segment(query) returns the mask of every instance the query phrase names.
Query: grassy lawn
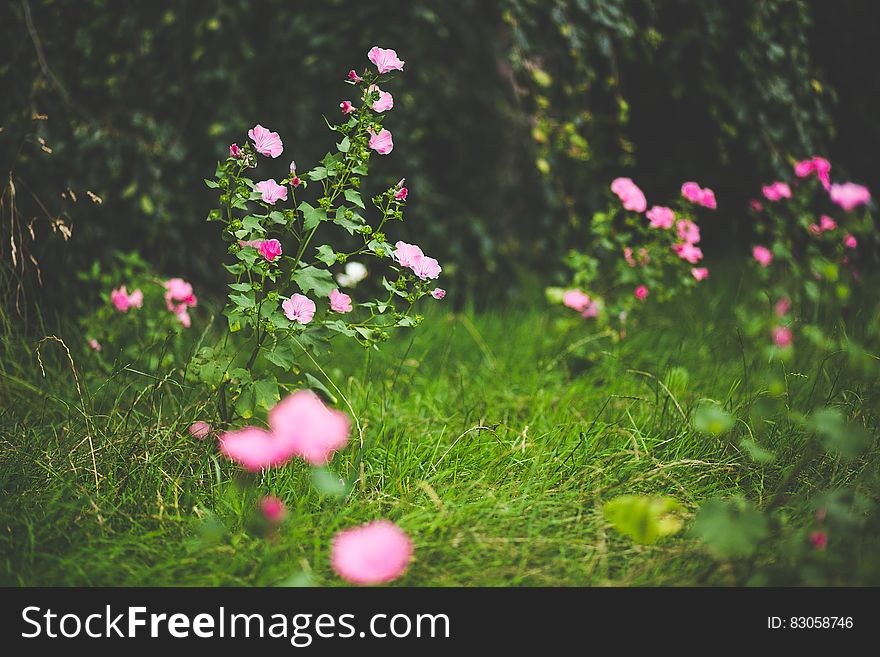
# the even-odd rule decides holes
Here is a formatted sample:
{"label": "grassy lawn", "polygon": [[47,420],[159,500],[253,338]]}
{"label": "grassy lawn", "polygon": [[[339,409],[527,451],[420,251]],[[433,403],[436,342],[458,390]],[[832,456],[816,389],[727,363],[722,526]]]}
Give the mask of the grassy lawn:
{"label": "grassy lawn", "polygon": [[[564,313],[537,300],[529,307],[454,314],[439,304],[420,329],[395,337],[380,354],[341,344],[325,368],[358,415],[364,441],[362,454],[358,438],[330,464],[339,475],[357,481],[347,498],[324,494],[300,461],[261,477],[256,490],[281,496],[290,510],[286,522],[270,536],[252,522],[253,494],[244,492],[238,469],[219,459],[213,441],[195,441],[186,431],[193,419],[214,419],[202,389],[181,385],[177,372],[148,373],[122,363],[109,377],[89,370],[89,356],[71,344],[80,392],[63,346],[53,341],[42,343],[44,378],[31,340],[25,342],[7,330],[0,371],[0,583],[19,585],[271,585],[283,583],[342,584],[329,567],[329,543],[337,530],[381,516],[397,522],[416,542],[415,560],[399,585],[551,585],[726,584],[755,564],[735,565],[715,559],[689,531],[692,515],[705,499],[741,495],[766,506],[803,450],[806,432],[781,416],[759,428],[750,424],[748,410],[767,394],[751,370],[757,354],[744,353],[729,306],[735,293],[713,285],[650,316],[621,343],[594,333],[591,323],[561,324]],[[827,363],[804,352],[785,371],[785,403],[794,408],[836,403],[852,415],[873,423],[876,389],[852,391]],[[601,505],[626,492],[672,496],[684,506],[685,530],[649,546],[635,544],[605,521]],[[851,467],[830,456],[820,458],[784,484],[792,499],[808,498],[820,489],[855,485],[876,498],[877,437],[865,455]],[[717,400],[740,420],[722,437],[705,436],[693,429],[693,410],[705,399]],[[755,441],[778,457],[763,466],[738,447],[738,439],[754,433]],[[833,581],[859,581],[856,571],[841,570]],[[760,557],[764,564],[785,557],[771,550]]]}

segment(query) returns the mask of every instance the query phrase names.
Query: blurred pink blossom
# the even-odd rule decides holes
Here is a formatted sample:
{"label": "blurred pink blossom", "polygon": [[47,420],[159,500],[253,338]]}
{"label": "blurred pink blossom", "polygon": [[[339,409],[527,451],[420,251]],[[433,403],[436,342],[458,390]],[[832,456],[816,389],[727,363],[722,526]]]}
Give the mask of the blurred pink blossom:
{"label": "blurred pink blossom", "polygon": [[752,253],[753,257],[762,267],[766,267],[770,265],[774,257],[768,248],[758,245],[753,248]]}
{"label": "blurred pink blossom", "polygon": [[791,300],[787,297],[783,297],[778,300],[774,306],[774,311],[777,316],[781,317],[787,315],[789,311],[791,306]]}
{"label": "blurred pink blossom", "polygon": [[378,520],[365,525],[348,529],[338,533],[334,539],[331,550],[331,561],[333,568],[340,577],[354,584],[367,585],[386,583],[395,580],[403,574],[411,560],[413,551],[413,544],[405,532],[392,522],[385,520]]}
{"label": "blurred pink blossom", "polygon": [[578,312],[582,312],[588,307],[591,302],[590,297],[582,291],[578,289],[573,289],[565,292],[563,296],[563,304],[568,307]]}
{"label": "blurred pink blossom", "polygon": [[700,234],[698,226],[693,222],[689,220],[679,220],[676,226],[678,237],[685,242],[695,244],[700,241]]}
{"label": "blurred pink blossom", "polygon": [[781,348],[785,348],[791,345],[793,340],[792,332],[788,327],[782,326],[778,326],[773,329],[773,340],[776,346]]}
{"label": "blurred pink blossom", "polygon": [[692,276],[698,281],[705,280],[709,275],[709,270],[706,268],[692,268],[691,271]]}
{"label": "blurred pink blossom", "polygon": [[271,495],[263,497],[260,503],[260,509],[264,517],[269,523],[276,524],[280,523],[286,515],[287,511],[283,501],[277,497]]}
{"label": "blurred pink blossom", "polygon": [[688,242],[673,245],[673,248],[679,257],[692,264],[699,262],[702,258],[703,254],[700,248]]}
{"label": "blurred pink blossom", "polygon": [[200,440],[203,440],[209,436],[212,431],[212,427],[209,423],[202,421],[196,421],[189,427],[188,431],[191,436]]}
{"label": "blurred pink blossom", "polygon": [[848,212],[852,210],[857,206],[870,203],[871,197],[869,190],[865,186],[849,182],[840,184],[836,183],[830,186],[830,197],[833,202]]}
{"label": "blurred pink blossom", "polygon": [[347,445],[350,428],[349,417],[340,411],[327,407],[315,393],[309,390],[299,390],[275,405],[269,413],[269,425],[276,439],[311,465],[322,465],[327,463],[334,452]]}
{"label": "blurred pink blossom", "polygon": [[843,241],[844,246],[851,249],[855,249],[858,244],[857,239],[851,234],[847,234]]}
{"label": "blurred pink blossom", "polygon": [[439,300],[443,299],[446,295],[446,291],[441,288],[436,288],[429,293],[434,299]]}
{"label": "blurred pink blossom", "polygon": [[634,295],[639,301],[643,301],[647,298],[649,294],[649,289],[644,285],[640,285],[635,288]]}
{"label": "blurred pink blossom", "polygon": [[673,210],[667,207],[661,206],[654,206],[646,213],[646,217],[650,220],[650,226],[654,228],[663,229],[668,229],[672,227],[675,217]]}
{"label": "blurred pink blossom", "polygon": [[759,200],[755,199],[751,199],[749,202],[749,207],[754,211],[759,212],[763,210],[763,204]]}
{"label": "blurred pink blossom", "polygon": [[295,456],[295,451],[290,444],[279,439],[271,433],[258,427],[247,427],[242,429],[223,433],[220,437],[218,442],[220,451],[226,458],[238,463],[248,471],[257,472],[272,467],[282,466]]}
{"label": "blurred pink blossom", "polygon": [[833,230],[837,228],[837,223],[830,217],[826,215],[822,215],[820,218],[820,222],[819,226],[822,231],[829,231]]}
{"label": "blurred pink blossom", "polygon": [[783,182],[777,182],[772,183],[771,185],[766,185],[762,187],[762,193],[767,200],[774,202],[779,201],[784,198],[791,198],[791,191],[789,185]]}
{"label": "blurred pink blossom", "polygon": [[124,285],[119,288],[112,290],[110,297],[112,303],[117,310],[126,314],[130,308],[141,308],[143,304],[143,294],[140,289],[136,289],[130,295]]}
{"label": "blurred pink blossom", "polygon": [[93,350],[97,352],[102,351],[102,346],[97,339],[92,338],[87,341],[88,346]]}
{"label": "blurred pink blossom", "polygon": [[629,178],[620,177],[611,182],[610,188],[612,192],[618,196],[625,209],[640,213],[645,211],[647,204],[644,194],[640,188]]}
{"label": "blurred pink blossom", "polygon": [[710,209],[716,209],[717,205],[714,193],[710,188],[702,188],[695,182],[684,182],[681,188],[681,195],[690,202]]}

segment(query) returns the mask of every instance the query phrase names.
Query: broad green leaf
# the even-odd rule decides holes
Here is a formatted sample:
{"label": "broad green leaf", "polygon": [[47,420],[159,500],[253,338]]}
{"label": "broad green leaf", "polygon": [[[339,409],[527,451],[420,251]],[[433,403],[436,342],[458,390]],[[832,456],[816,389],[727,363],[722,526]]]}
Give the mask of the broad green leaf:
{"label": "broad green leaf", "polygon": [[280,398],[277,380],[273,378],[262,378],[254,381],[253,385],[254,389],[255,403],[266,410],[270,410]]}
{"label": "broad green leaf", "polygon": [[337,259],[335,251],[330,245],[325,244],[317,247],[317,258],[322,262],[329,266],[334,264]]}
{"label": "broad green leaf", "polygon": [[362,209],[366,209],[360,193],[353,189],[346,189],[344,193],[345,199],[352,203]]}
{"label": "broad green leaf", "polygon": [[694,416],[693,424],[696,429],[702,433],[718,436],[730,430],[734,423],[734,418],[717,404],[713,403],[705,403],[698,408]]}
{"label": "broad green leaf", "polygon": [[303,212],[304,222],[304,229],[309,231],[316,227],[320,222],[326,219],[326,212],[322,209],[313,207],[308,202],[302,202],[297,209]]}
{"label": "broad green leaf", "polygon": [[313,290],[318,297],[326,297],[336,286],[331,274],[328,270],[319,268],[312,266],[307,266],[299,270],[293,274],[293,279],[304,295]]}
{"label": "broad green leaf", "polygon": [[733,558],[750,556],[756,551],[761,541],[765,539],[769,533],[767,520],[763,514],[744,500],[727,501],[715,499],[707,502],[699,509],[692,532],[720,556]]}
{"label": "broad green leaf", "polygon": [[350,150],[351,142],[347,136],[341,142],[336,145],[338,150],[341,152],[346,153]]}
{"label": "broad green leaf", "polygon": [[678,514],[683,511],[683,507],[674,499],[669,497],[655,497],[636,495],[624,495],[613,499],[604,505],[603,510],[606,519],[620,532],[628,536],[635,542],[641,544],[653,544],[660,538],[677,533],[682,528],[682,521]]}

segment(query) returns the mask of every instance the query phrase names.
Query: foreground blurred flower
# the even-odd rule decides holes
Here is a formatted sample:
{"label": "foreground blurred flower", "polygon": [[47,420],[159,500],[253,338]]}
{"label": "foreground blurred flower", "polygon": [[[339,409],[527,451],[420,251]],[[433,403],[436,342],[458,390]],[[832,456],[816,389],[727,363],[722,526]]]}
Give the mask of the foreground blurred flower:
{"label": "foreground blurred flower", "polygon": [[261,194],[262,200],[266,203],[274,205],[278,199],[287,201],[287,190],[286,186],[280,185],[273,179],[263,181],[259,182],[254,185],[254,189]]}
{"label": "foreground blurred flower", "polygon": [[865,186],[849,182],[840,184],[836,183],[831,185],[829,194],[832,201],[846,211],[850,211],[857,206],[870,203],[871,197],[869,190]]}
{"label": "foreground blurred flower", "polygon": [[648,288],[644,285],[640,285],[634,290],[634,295],[639,301],[643,301],[647,299],[649,292]]}
{"label": "foreground blurred flower", "polygon": [[446,291],[441,288],[436,288],[430,292],[431,295],[434,299],[439,300],[443,299],[446,295]]}
{"label": "foreground blurred flower", "polygon": [[644,194],[640,188],[629,178],[620,177],[611,182],[610,188],[612,192],[618,196],[625,209],[640,213],[645,211],[647,204]]}
{"label": "foreground blurred flower", "polygon": [[354,287],[367,276],[367,268],[361,263],[354,261],[350,261],[345,264],[344,272],[337,274],[336,279],[339,284],[344,287]]}
{"label": "foreground blurred flower", "polygon": [[332,566],[339,576],[351,583],[365,585],[386,583],[395,580],[403,574],[411,560],[413,551],[412,542],[404,531],[392,522],[385,520],[378,520],[365,525],[345,530],[337,534],[333,541],[331,556]]}
{"label": "foreground blurred flower", "polygon": [[286,515],[287,510],[282,500],[274,496],[269,495],[263,498],[260,502],[260,509],[264,517],[269,523],[276,524],[280,523]]}
{"label": "foreground blurred flower", "polygon": [[278,133],[270,131],[259,124],[258,124],[248,132],[248,136],[254,141],[256,151],[265,156],[276,158],[283,152],[283,144]]}
{"label": "foreground blurred flower", "polygon": [[792,344],[793,338],[791,330],[788,327],[780,326],[773,329],[773,340],[777,347],[784,348],[788,347]]}
{"label": "foreground blurred flower", "polygon": [[307,297],[298,293],[293,295],[288,299],[282,302],[282,308],[285,315],[289,320],[305,325],[309,323],[313,318],[316,311],[316,306],[314,302]]}
{"label": "foreground blurred flower", "polygon": [[762,193],[767,200],[775,202],[785,198],[791,198],[791,191],[789,185],[783,182],[774,182],[770,185],[766,185],[762,187]]}
{"label": "foreground blurred flower", "polygon": [[376,85],[372,85],[368,88],[367,93],[370,94],[374,92],[378,92],[378,99],[372,103],[371,108],[378,113],[384,112],[393,108],[394,104],[393,97],[391,93],[383,91]]}
{"label": "foreground blurred flower", "polygon": [[709,275],[709,270],[706,268],[692,268],[691,271],[692,276],[698,281],[705,280]]}
{"label": "foreground blurred flower", "polygon": [[391,132],[386,129],[382,129],[378,134],[369,129],[370,138],[369,143],[369,147],[381,155],[386,155],[393,151],[393,141]]}
{"label": "foreground blurred flower", "polygon": [[763,204],[756,199],[751,199],[749,202],[749,207],[754,211],[759,212],[763,210]]}
{"label": "foreground blurred flower", "polygon": [[273,434],[263,429],[255,427],[247,427],[242,429],[223,433],[219,439],[219,450],[227,458],[238,463],[247,470],[251,472],[258,472],[267,468],[280,466],[288,462],[296,454],[291,445],[280,440]]}
{"label": "foreground blurred flower", "polygon": [[767,267],[772,263],[773,257],[769,249],[761,245],[757,245],[752,249],[753,258],[763,267]]}
{"label": "foreground blurred flower", "polygon": [[565,291],[563,298],[563,304],[568,307],[578,312],[584,311],[590,303],[591,301],[590,297],[582,291],[577,289]]}
{"label": "foreground blurred flower", "polygon": [[646,213],[646,217],[650,220],[650,226],[654,228],[665,229],[671,228],[674,222],[675,216],[673,210],[667,207],[661,206],[654,206]]}
{"label": "foreground blurred flower", "polygon": [[295,454],[314,466],[328,463],[334,452],[347,445],[350,426],[350,421],[344,413],[327,407],[315,393],[309,390],[299,390],[275,405],[269,413],[269,425],[275,437]]}
{"label": "foreground blurred flower", "polygon": [[833,230],[837,228],[837,223],[830,217],[826,215],[821,215],[820,220],[819,227],[821,231],[829,231]]}
{"label": "foreground blurred flower", "polygon": [[203,421],[196,421],[189,427],[188,431],[191,436],[200,440],[207,438],[210,434],[212,430],[211,425]]}
{"label": "foreground blurred flower", "polygon": [[814,155],[810,160],[806,160],[795,163],[794,168],[794,172],[798,177],[803,178],[815,173],[817,178],[826,190],[830,188],[830,174],[831,166],[829,161],[823,158]]}
{"label": "foreground blurred flower", "polygon": [[384,49],[374,45],[369,51],[367,55],[369,60],[377,67],[379,73],[382,74],[396,70],[403,70],[405,62],[400,60],[395,50],[391,49]]}
{"label": "foreground blurred flower", "polygon": [[702,188],[695,182],[683,182],[681,189],[681,195],[690,202],[697,205],[711,209],[716,209],[717,205],[714,193],[710,188]]}
{"label": "foreground blurred flower", "polygon": [[258,249],[259,253],[263,256],[265,260],[271,262],[282,254],[281,243],[276,239],[271,239],[260,242]]}
{"label": "foreground blurred flower", "polygon": [[141,308],[143,304],[143,294],[140,289],[136,289],[130,295],[124,285],[119,288],[112,290],[110,297],[112,303],[117,310],[126,314],[130,308]]}
{"label": "foreground blurred flower", "polygon": [[338,313],[346,313],[352,311],[352,302],[350,296],[341,292],[337,289],[330,292],[329,297],[331,310]]}

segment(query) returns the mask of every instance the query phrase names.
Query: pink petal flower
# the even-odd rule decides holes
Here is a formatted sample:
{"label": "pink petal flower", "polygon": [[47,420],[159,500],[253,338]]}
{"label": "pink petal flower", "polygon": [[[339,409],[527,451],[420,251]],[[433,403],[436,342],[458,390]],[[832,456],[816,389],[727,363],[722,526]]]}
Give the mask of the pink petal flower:
{"label": "pink petal flower", "polygon": [[394,104],[393,97],[391,93],[383,91],[376,85],[372,85],[368,88],[367,93],[370,94],[374,92],[378,92],[379,96],[378,98],[371,106],[374,111],[381,113],[393,108]]}
{"label": "pink petal flower", "polygon": [[263,181],[259,182],[254,185],[254,189],[261,194],[262,200],[266,203],[273,205],[279,200],[287,201],[287,190],[286,186],[280,185],[273,179]]}
{"label": "pink petal flower", "polygon": [[705,280],[709,275],[709,270],[706,268],[692,268],[691,271],[692,276],[698,281]]}
{"label": "pink petal flower", "polygon": [[700,234],[698,226],[693,222],[689,220],[679,220],[676,227],[678,237],[685,242],[695,244],[700,241]]}
{"label": "pink petal flower", "polygon": [[649,293],[648,288],[644,285],[639,285],[634,292],[634,296],[640,301],[644,301],[648,297]]}
{"label": "pink petal flower", "polygon": [[807,177],[812,174],[815,170],[815,166],[812,160],[803,160],[805,161],[796,162],[794,166],[794,171],[796,175],[801,178]]}
{"label": "pink petal flower", "polygon": [[749,207],[754,211],[759,212],[763,210],[763,204],[756,199],[749,200]]}
{"label": "pink petal flower", "polygon": [[129,296],[129,303],[131,307],[138,308],[142,308],[144,298],[141,289],[135,289]]}
{"label": "pink petal flower", "polygon": [[351,297],[348,295],[339,291],[338,289],[334,289],[329,295],[330,305],[332,311],[339,313],[346,313],[352,311],[352,304]]}
{"label": "pink petal flower", "polygon": [[871,197],[869,190],[864,186],[849,182],[841,184],[834,184],[830,186],[830,197],[833,202],[848,212],[860,205],[866,205],[870,203]]}
{"label": "pink petal flower", "polygon": [[362,82],[362,78],[357,74],[355,70],[351,69],[348,73],[347,77],[348,81],[356,83]]}
{"label": "pink petal flower", "polygon": [[265,156],[276,158],[283,152],[283,144],[278,133],[270,131],[262,126],[258,124],[248,132],[248,136],[254,141],[256,151]]}
{"label": "pink petal flower", "polygon": [[596,302],[591,300],[586,306],[581,313],[581,316],[587,319],[594,318],[598,316],[598,306]]}
{"label": "pink petal flower", "polygon": [[791,330],[788,327],[780,326],[773,329],[773,340],[776,346],[780,348],[786,348],[792,344],[793,338]]}
{"label": "pink petal flower", "polygon": [[166,290],[164,297],[168,310],[178,316],[179,321],[187,327],[190,325],[190,319],[186,311],[188,307],[195,307],[198,303],[193,291],[192,285],[180,278],[173,278],[162,283]]}
{"label": "pink petal flower", "polygon": [[693,244],[688,242],[673,245],[673,248],[679,257],[694,265],[701,260],[703,256],[701,249]]}
{"label": "pink petal flower", "polygon": [[647,204],[644,194],[640,188],[629,178],[620,177],[611,182],[610,190],[617,195],[626,210],[640,213],[645,211]]}
{"label": "pink petal flower", "polygon": [[753,248],[752,253],[753,257],[762,267],[766,267],[770,265],[774,257],[768,248],[758,245]]}
{"label": "pink petal flower", "polygon": [[258,249],[259,253],[263,256],[265,260],[271,262],[282,254],[282,250],[280,242],[276,239],[271,239],[260,242]]}
{"label": "pink petal flower", "polygon": [[708,188],[702,188],[695,182],[690,181],[682,184],[681,191],[681,195],[687,200],[697,205],[711,209],[716,209],[717,205],[714,193],[714,191]]}
{"label": "pink petal flower", "polygon": [[568,307],[578,312],[582,312],[588,307],[591,302],[590,297],[582,291],[578,289],[573,289],[565,292],[563,296],[563,304]]}
{"label": "pink petal flower", "polygon": [[821,231],[829,231],[833,230],[837,228],[837,223],[830,217],[826,215],[821,215],[819,228],[820,227]]}
{"label": "pink petal flower", "polygon": [[783,297],[778,300],[774,306],[774,311],[777,316],[782,317],[788,314],[791,306],[791,300],[787,297]]}
{"label": "pink petal flower", "polygon": [[88,346],[93,350],[97,352],[102,351],[102,346],[97,339],[92,338],[87,341]]}
{"label": "pink petal flower", "polygon": [[785,198],[791,198],[791,190],[787,183],[777,181],[772,183],[771,185],[766,185],[762,187],[762,193],[767,200],[775,202]]}
{"label": "pink petal flower", "polygon": [[347,445],[350,426],[350,421],[344,413],[327,407],[313,391],[301,390],[290,395],[276,405],[269,413],[269,425],[276,438],[294,453],[313,465],[327,464],[334,452]]}
{"label": "pink petal flower", "polygon": [[650,225],[652,228],[665,229],[671,228],[674,223],[675,217],[674,211],[668,207],[660,206],[654,206],[646,213],[646,217],[650,220]]}
{"label": "pink petal flower", "polygon": [[248,471],[257,472],[272,467],[277,467],[285,464],[296,454],[290,444],[280,440],[269,432],[257,427],[247,427],[236,431],[229,431],[222,434],[219,439],[219,450],[228,459],[238,463]]}
{"label": "pink petal flower", "polygon": [[413,551],[413,544],[405,532],[392,522],[385,520],[378,520],[365,525],[345,530],[337,534],[333,541],[331,552],[331,563],[338,576],[354,584],[367,585],[386,583],[395,580],[403,574],[411,560]]}
{"label": "pink petal flower", "polygon": [[377,68],[379,73],[382,74],[396,70],[403,70],[405,62],[399,59],[395,50],[391,49],[385,49],[374,46],[367,54],[368,58]]}
{"label": "pink petal flower", "polygon": [[420,247],[400,241],[395,244],[395,250],[392,254],[392,257],[401,265],[405,267],[412,267],[416,257],[419,257],[424,255]]}
{"label": "pink petal flower", "polygon": [[260,509],[265,519],[272,524],[278,524],[283,520],[287,512],[286,508],[282,500],[274,496],[265,496],[260,503]]}
{"label": "pink petal flower", "polygon": [[401,187],[394,195],[395,200],[402,201],[406,201],[408,194],[408,189],[405,187]]}
{"label": "pink petal flower", "polygon": [[393,151],[393,141],[391,132],[386,129],[382,129],[378,134],[369,129],[370,138],[369,143],[369,147],[381,155],[386,155]]}
{"label": "pink petal flower", "polygon": [[844,239],[843,243],[846,248],[854,249],[858,246],[857,239],[851,234],[847,234]]}
{"label": "pink petal flower", "polygon": [[624,247],[623,252],[625,260],[630,267],[635,267],[636,263],[633,257],[633,250],[629,247]]}
{"label": "pink petal flower", "polygon": [[185,308],[177,311],[176,310],[175,315],[178,320],[185,328],[189,328],[191,325],[191,318],[187,310]]}
{"label": "pink petal flower", "polygon": [[340,108],[343,114],[349,114],[355,111],[355,108],[351,102],[347,100],[345,100],[340,103]]}
{"label": "pink petal flower", "polygon": [[119,288],[112,290],[110,296],[111,301],[115,308],[120,312],[126,313],[131,306],[126,287],[124,285]]}
{"label": "pink petal flower", "polygon": [[824,531],[818,530],[811,533],[809,537],[810,544],[817,550],[824,551],[827,547],[828,539],[827,535]]}
{"label": "pink petal flower", "polygon": [[242,155],[242,150],[238,147],[236,143],[232,143],[229,148],[229,153],[230,157],[236,158],[240,158]]}
{"label": "pink petal flower", "polygon": [[314,302],[304,295],[296,293],[282,303],[282,308],[285,315],[289,320],[305,325],[309,323],[313,318],[316,311],[316,306]]}
{"label": "pink petal flower", "polygon": [[189,427],[188,431],[191,436],[200,440],[203,440],[209,436],[212,431],[212,427],[209,423],[202,421],[196,421]]}
{"label": "pink petal flower", "polygon": [[424,255],[420,256],[414,256],[411,268],[417,277],[423,280],[435,279],[440,275],[442,268],[436,259]]}
{"label": "pink petal flower", "polygon": [[429,293],[434,299],[439,300],[443,299],[446,295],[446,291],[441,288],[436,288]]}

